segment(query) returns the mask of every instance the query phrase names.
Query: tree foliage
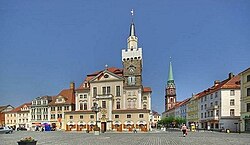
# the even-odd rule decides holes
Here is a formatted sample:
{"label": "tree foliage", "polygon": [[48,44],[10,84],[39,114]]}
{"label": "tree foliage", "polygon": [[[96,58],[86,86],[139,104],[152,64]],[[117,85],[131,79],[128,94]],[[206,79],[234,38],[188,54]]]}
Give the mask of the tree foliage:
{"label": "tree foliage", "polygon": [[158,124],[162,125],[160,126],[168,127],[172,126],[173,127],[177,127],[184,123],[186,123],[186,119],[185,118],[177,117],[170,116],[168,117],[162,118],[159,122],[158,120]]}

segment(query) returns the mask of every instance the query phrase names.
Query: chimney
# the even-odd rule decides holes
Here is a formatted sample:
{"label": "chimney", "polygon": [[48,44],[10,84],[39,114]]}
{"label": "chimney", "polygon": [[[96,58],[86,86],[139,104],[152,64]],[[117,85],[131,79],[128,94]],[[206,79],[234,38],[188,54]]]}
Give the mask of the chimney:
{"label": "chimney", "polygon": [[70,88],[71,90],[75,90],[75,83],[73,82],[70,83]]}
{"label": "chimney", "polygon": [[215,80],[214,82],[214,86],[215,86],[219,85],[220,81],[219,80]]}
{"label": "chimney", "polygon": [[229,79],[231,79],[235,76],[234,75],[231,71],[228,76]]}

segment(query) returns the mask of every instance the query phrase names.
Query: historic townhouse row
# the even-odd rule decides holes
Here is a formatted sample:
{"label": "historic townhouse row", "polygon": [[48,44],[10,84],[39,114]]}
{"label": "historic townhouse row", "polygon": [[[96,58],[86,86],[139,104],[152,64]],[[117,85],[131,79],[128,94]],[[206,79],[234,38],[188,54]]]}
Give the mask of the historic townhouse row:
{"label": "historic townhouse row", "polygon": [[[79,131],[92,131],[96,124],[100,127],[102,131],[131,131],[135,128],[139,131],[146,131],[150,130],[153,121],[150,115],[151,111],[151,88],[142,86],[142,68],[143,64],[142,49],[138,47],[138,39],[135,32],[135,25],[132,20],[130,27],[130,32],[127,41],[127,48],[122,50],[122,59],[123,68],[109,67],[106,64],[105,69],[89,74],[78,88],[75,88],[74,82],[70,83],[69,89],[65,89],[55,96],[43,96],[35,98],[29,103],[24,104],[5,114],[6,125],[11,126],[22,126],[27,128],[30,130],[35,130],[45,126],[50,126],[50,128],[54,130]],[[93,107],[97,104],[98,106],[98,112],[94,112]]]}
{"label": "historic townhouse row", "polygon": [[250,80],[249,69],[235,76],[231,73],[229,73],[228,78],[222,81],[218,80],[214,81],[214,85],[199,93],[193,95],[189,98],[183,101],[179,102],[176,101],[176,90],[173,77],[172,66],[170,61],[169,76],[166,89],[165,104],[165,110],[162,114],[162,117],[172,116],[186,118],[188,127],[193,127],[201,129],[212,129],[216,130],[225,129],[229,129],[233,131],[239,131],[239,127],[243,131],[249,131],[250,126],[249,124],[250,116],[249,112],[250,110],[250,103],[249,99],[250,91],[250,86],[249,84]]}

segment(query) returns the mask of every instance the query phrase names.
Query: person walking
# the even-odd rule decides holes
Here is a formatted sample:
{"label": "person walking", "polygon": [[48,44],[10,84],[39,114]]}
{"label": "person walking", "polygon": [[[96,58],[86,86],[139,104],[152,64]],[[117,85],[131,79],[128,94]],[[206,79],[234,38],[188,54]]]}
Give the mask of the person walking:
{"label": "person walking", "polygon": [[181,130],[183,133],[184,138],[187,134],[187,128],[185,124],[184,123],[181,129]]}

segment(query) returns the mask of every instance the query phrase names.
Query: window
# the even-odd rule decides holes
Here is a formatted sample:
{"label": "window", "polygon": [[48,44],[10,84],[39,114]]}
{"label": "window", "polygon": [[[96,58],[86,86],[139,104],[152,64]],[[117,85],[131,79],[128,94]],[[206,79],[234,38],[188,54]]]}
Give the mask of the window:
{"label": "window", "polygon": [[201,105],[201,110],[203,110],[203,105]]}
{"label": "window", "polygon": [[143,118],[144,115],[143,114],[139,114],[139,118]]}
{"label": "window", "polygon": [[213,111],[211,111],[211,117],[215,116],[213,115]]}
{"label": "window", "polygon": [[234,96],[235,94],[235,90],[230,90],[230,96]]}
{"label": "window", "polygon": [[131,76],[129,77],[128,78],[128,85],[135,85],[135,76]]}
{"label": "window", "polygon": [[106,108],[106,101],[102,101],[102,108]]}
{"label": "window", "polygon": [[250,80],[250,75],[248,75],[247,78],[247,82],[249,82]]}
{"label": "window", "polygon": [[90,115],[90,119],[94,119],[94,115]]}
{"label": "window", "polygon": [[70,119],[73,119],[73,116],[70,116]]}
{"label": "window", "polygon": [[235,104],[235,100],[234,99],[230,99],[230,106],[234,106]]}
{"label": "window", "polygon": [[215,101],[215,105],[218,105],[218,101]]}
{"label": "window", "polygon": [[59,106],[58,109],[58,111],[62,111],[62,106]]}
{"label": "window", "polygon": [[116,96],[120,96],[120,86],[116,86]]}
{"label": "window", "polygon": [[127,118],[131,118],[131,114],[127,114]]}
{"label": "window", "polygon": [[80,110],[83,110],[83,103],[80,103]]}
{"label": "window", "polygon": [[128,99],[128,108],[131,108],[131,101],[132,100]]}
{"label": "window", "polygon": [[235,114],[234,109],[230,109],[230,116],[235,116]]}
{"label": "window", "polygon": [[55,107],[51,107],[51,111],[55,111]]}
{"label": "window", "polygon": [[80,119],[83,119],[83,115],[80,115]]}
{"label": "window", "polygon": [[147,97],[145,96],[144,95],[143,100],[147,100]]}
{"label": "window", "polygon": [[107,88],[107,94],[111,94],[110,91],[111,89],[109,85]]}
{"label": "window", "polygon": [[102,87],[102,94],[105,95],[106,93],[106,87]]}
{"label": "window", "polygon": [[143,106],[143,109],[147,109],[147,105],[145,103]]}
{"label": "window", "polygon": [[213,102],[212,103],[211,101],[210,106],[213,107]]}
{"label": "window", "polygon": [[213,99],[213,94],[211,94],[210,97],[210,99]]}
{"label": "window", "polygon": [[55,114],[51,114],[51,119],[55,119]]}
{"label": "window", "polygon": [[204,114],[204,118],[206,118],[206,111]]}
{"label": "window", "polygon": [[203,102],[203,96],[201,99],[201,102]]}
{"label": "window", "polygon": [[250,103],[247,103],[247,108],[246,106],[247,110],[245,111],[250,112]]}
{"label": "window", "polygon": [[247,96],[250,96],[250,88],[247,88]]}
{"label": "window", "polygon": [[82,99],[83,97],[83,95],[80,95],[79,98]]}
{"label": "window", "polygon": [[210,117],[210,112],[208,112],[207,117]]}
{"label": "window", "polygon": [[57,114],[57,118],[62,118],[62,114]]}
{"label": "window", "polygon": [[170,102],[172,103],[173,102],[173,98],[170,98]]}
{"label": "window", "polygon": [[201,118],[203,118],[203,113],[201,113]]}
{"label": "window", "polygon": [[41,105],[41,101],[39,101],[41,100],[37,101],[37,105]]}
{"label": "window", "polygon": [[87,94],[84,94],[84,98],[87,98]]}
{"label": "window", "polygon": [[87,103],[84,103],[84,110],[87,110]]}
{"label": "window", "polygon": [[219,97],[218,96],[218,92],[215,92],[215,98]]}
{"label": "window", "polygon": [[69,110],[69,106],[65,106],[65,110]]}
{"label": "window", "polygon": [[204,101],[208,100],[207,99],[207,96],[206,95]]}
{"label": "window", "polygon": [[115,118],[119,118],[119,115],[115,115]]}
{"label": "window", "polygon": [[216,110],[216,116],[219,116],[219,112],[220,114],[219,110]]}
{"label": "window", "polygon": [[95,98],[97,95],[97,87],[94,87],[93,90],[93,97]]}
{"label": "window", "polygon": [[116,109],[120,109],[120,101],[117,101],[116,105]]}
{"label": "window", "polygon": [[207,104],[205,104],[204,107],[204,109],[207,109]]}

